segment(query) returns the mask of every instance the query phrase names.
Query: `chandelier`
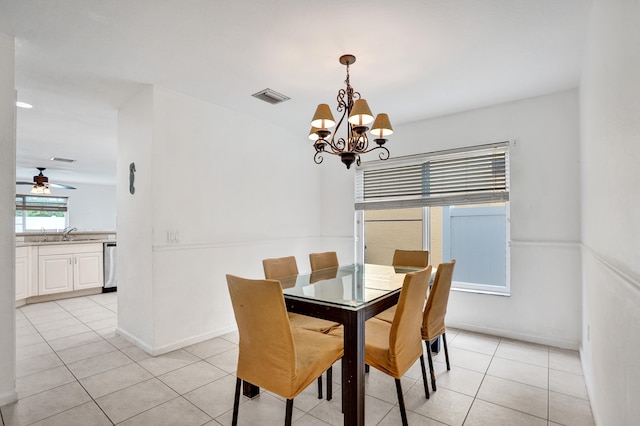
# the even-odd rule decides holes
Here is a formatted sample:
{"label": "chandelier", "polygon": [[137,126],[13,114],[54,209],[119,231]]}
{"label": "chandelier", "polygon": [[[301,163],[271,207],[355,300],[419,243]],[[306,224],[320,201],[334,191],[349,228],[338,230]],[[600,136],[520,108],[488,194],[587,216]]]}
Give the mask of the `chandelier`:
{"label": "chandelier", "polygon": [[[328,104],[319,104],[311,122],[312,127],[308,137],[314,142],[315,153],[314,158],[315,164],[323,163],[323,154],[339,155],[348,170],[354,162],[359,166],[361,161],[359,155],[380,149],[379,157],[381,161],[389,158],[389,150],[383,145],[388,141],[385,137],[393,133],[388,115],[384,113],[378,114],[374,121],[373,115],[365,99],[362,99],[360,93],[353,90],[350,84],[349,67],[357,59],[352,55],[344,55],[339,58],[339,62],[346,66],[346,89],[339,89],[337,97],[337,111],[342,114],[333,134],[328,129],[336,124]],[[347,131],[346,138],[337,137],[338,130],[343,122],[347,116]],[[367,134],[370,122],[373,122],[370,132],[374,139],[375,145],[370,146]]]}

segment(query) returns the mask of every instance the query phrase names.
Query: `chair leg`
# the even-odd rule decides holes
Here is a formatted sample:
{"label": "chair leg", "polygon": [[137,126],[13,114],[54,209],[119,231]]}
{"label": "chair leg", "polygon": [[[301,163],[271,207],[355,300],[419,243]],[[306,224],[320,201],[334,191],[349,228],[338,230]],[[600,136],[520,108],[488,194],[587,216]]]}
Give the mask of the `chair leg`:
{"label": "chair leg", "polygon": [[287,399],[286,407],[285,426],[291,426],[292,419],[293,399]]}
{"label": "chair leg", "polygon": [[318,386],[318,399],[323,399],[322,384],[322,375],[320,375],[317,380]]}
{"label": "chair leg", "polygon": [[430,344],[430,342],[427,342],[427,348],[428,360],[430,372],[432,387],[433,391],[436,391],[436,380],[435,375],[432,358],[432,354]]}
{"label": "chair leg", "polygon": [[332,398],[332,367],[331,365],[327,371],[326,377],[327,383],[326,389],[327,387],[327,396],[326,398],[329,402]]}
{"label": "chair leg", "polygon": [[408,423],[406,413],[403,396],[400,379],[395,379],[396,388],[398,397],[399,408],[401,413],[402,423],[403,426],[408,426]]}
{"label": "chair leg", "polygon": [[442,335],[444,348],[446,363],[448,372],[450,370],[450,366],[448,352],[447,342],[446,337],[446,333],[443,333]]}
{"label": "chair leg", "polygon": [[426,399],[430,399],[430,395],[427,382],[425,365],[424,361],[424,357],[422,354],[420,357],[421,368],[422,372],[423,384],[425,392],[425,395]]}
{"label": "chair leg", "polygon": [[233,409],[232,426],[237,426],[238,412],[239,404],[240,392],[242,380],[239,378],[237,378],[235,392],[234,402]]}

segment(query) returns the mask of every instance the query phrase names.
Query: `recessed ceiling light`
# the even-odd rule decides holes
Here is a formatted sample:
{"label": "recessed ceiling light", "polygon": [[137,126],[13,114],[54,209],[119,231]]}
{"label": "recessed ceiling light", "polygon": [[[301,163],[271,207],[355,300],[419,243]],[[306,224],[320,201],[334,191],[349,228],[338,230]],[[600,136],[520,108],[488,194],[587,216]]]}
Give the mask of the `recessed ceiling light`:
{"label": "recessed ceiling light", "polygon": [[33,105],[23,102],[19,101],[17,103],[16,101],[16,106],[22,108],[29,109],[33,108]]}

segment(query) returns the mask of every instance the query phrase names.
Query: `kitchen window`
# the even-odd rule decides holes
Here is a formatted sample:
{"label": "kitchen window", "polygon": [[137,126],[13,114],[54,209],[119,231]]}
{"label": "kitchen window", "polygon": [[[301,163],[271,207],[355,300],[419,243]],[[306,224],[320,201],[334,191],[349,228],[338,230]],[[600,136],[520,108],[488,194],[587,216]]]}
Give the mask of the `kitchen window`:
{"label": "kitchen window", "polygon": [[38,231],[56,231],[64,229],[68,224],[68,211],[67,207],[68,201],[68,197],[29,195],[23,195],[17,194],[15,200],[15,233]]}
{"label": "kitchen window", "polygon": [[379,162],[364,163],[358,170],[356,176],[356,206],[360,236],[364,246],[358,260],[373,263],[390,263],[395,248],[430,251],[430,259],[433,266],[456,258],[453,289],[498,294],[509,294],[508,211],[509,188],[508,173],[508,143],[500,143],[401,158]]}

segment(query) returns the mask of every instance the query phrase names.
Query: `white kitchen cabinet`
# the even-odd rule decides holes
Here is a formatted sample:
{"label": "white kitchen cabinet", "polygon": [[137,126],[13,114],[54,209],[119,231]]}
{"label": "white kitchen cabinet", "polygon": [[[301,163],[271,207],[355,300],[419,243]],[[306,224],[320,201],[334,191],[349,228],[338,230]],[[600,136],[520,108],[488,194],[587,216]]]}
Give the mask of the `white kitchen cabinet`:
{"label": "white kitchen cabinet", "polygon": [[15,291],[16,301],[23,300],[31,296],[32,268],[32,263],[31,259],[32,247],[28,246],[16,247],[15,252],[15,259],[16,263],[15,272]]}
{"label": "white kitchen cabinet", "polygon": [[38,296],[99,287],[103,286],[103,249],[102,244],[58,244],[60,245],[39,246],[38,267]]}
{"label": "white kitchen cabinet", "polygon": [[76,290],[99,287],[103,287],[103,258],[102,245],[98,247],[102,250],[98,252],[80,253],[75,254],[74,265],[74,278],[73,289]]}

